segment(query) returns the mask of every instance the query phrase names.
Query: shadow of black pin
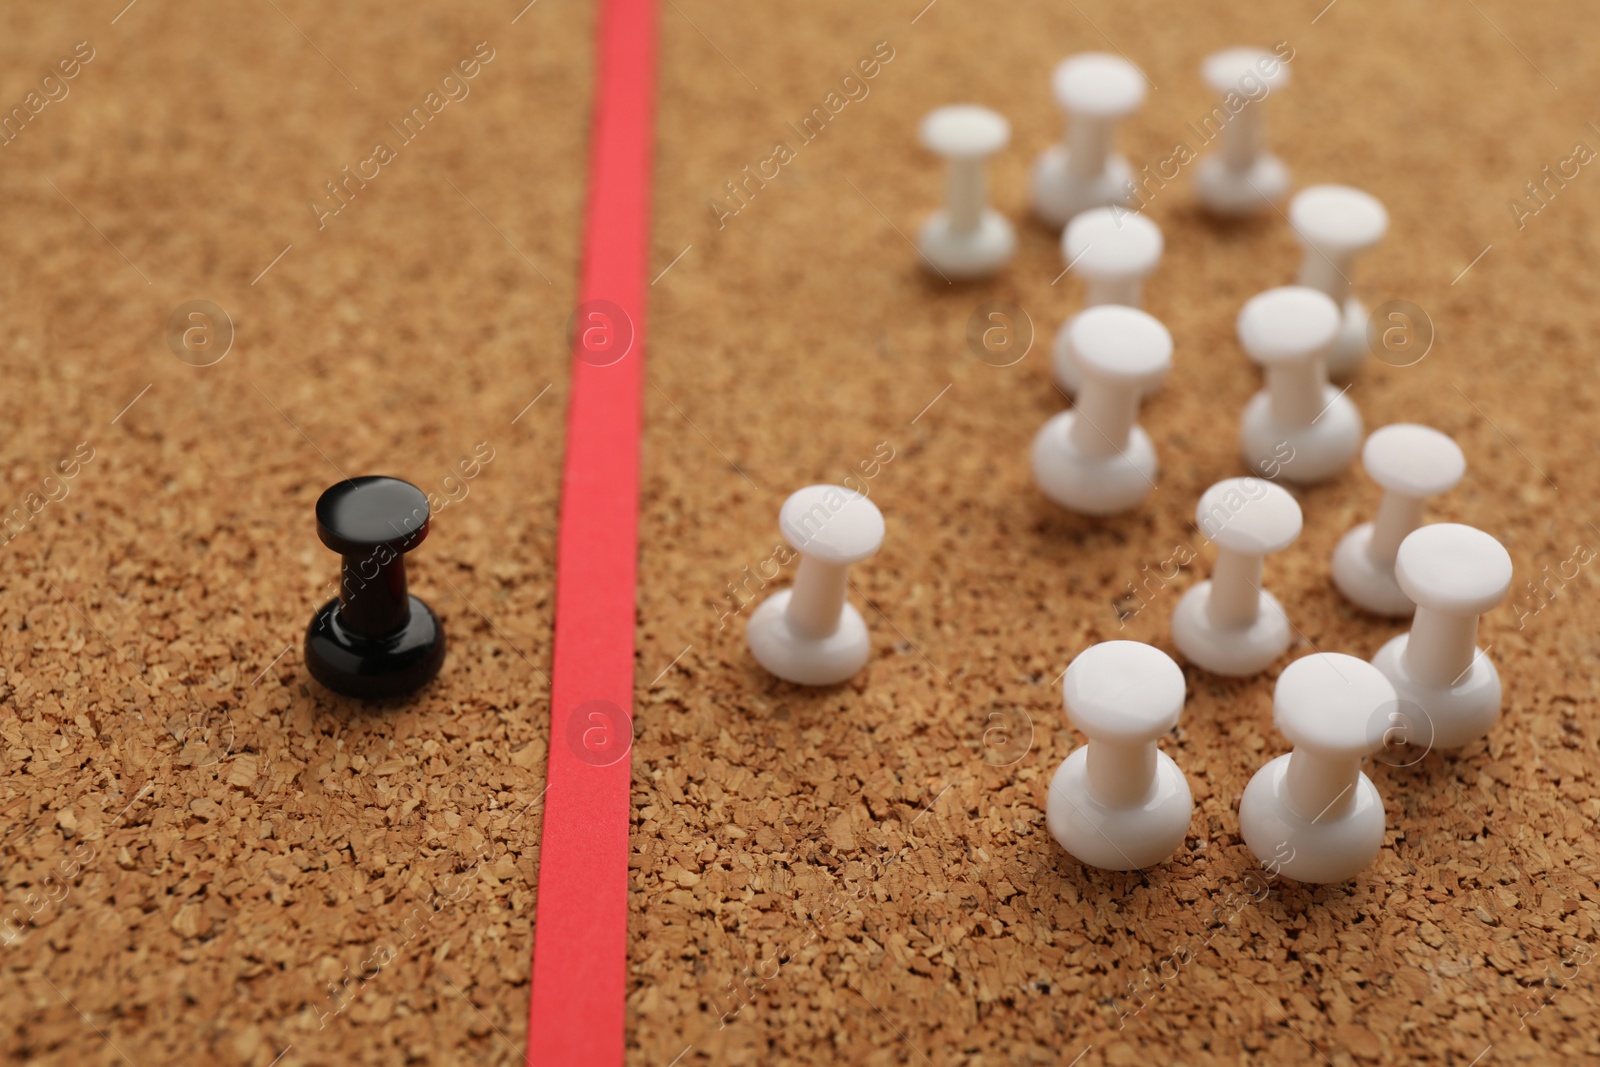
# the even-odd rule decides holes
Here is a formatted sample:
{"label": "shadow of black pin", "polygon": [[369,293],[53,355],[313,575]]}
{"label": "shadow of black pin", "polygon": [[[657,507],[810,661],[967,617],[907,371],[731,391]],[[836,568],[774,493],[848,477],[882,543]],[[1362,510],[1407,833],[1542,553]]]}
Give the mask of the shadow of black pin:
{"label": "shadow of black pin", "polygon": [[353,697],[378,698],[404,696],[426,684],[438,673],[445,655],[445,635],[438,619],[424,601],[408,593],[404,555],[419,545],[429,531],[428,499],[419,489],[403,480],[380,476],[364,476],[339,483],[322,494],[316,506],[317,530],[323,544],[342,555],[340,595],[320,608],[307,629],[304,658],[313,677],[332,690]]}

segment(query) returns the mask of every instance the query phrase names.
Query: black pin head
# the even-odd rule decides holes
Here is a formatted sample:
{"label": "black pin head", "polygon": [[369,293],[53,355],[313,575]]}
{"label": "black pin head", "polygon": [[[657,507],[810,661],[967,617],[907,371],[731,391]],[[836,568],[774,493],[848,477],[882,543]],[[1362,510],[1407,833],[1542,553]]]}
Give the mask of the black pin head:
{"label": "black pin head", "polygon": [[305,644],[306,663],[313,676],[329,688],[349,696],[377,698],[406,695],[430,681],[441,667],[445,652],[445,636],[439,620],[422,600],[408,594],[403,556],[422,542],[428,532],[429,510],[426,495],[406,481],[382,476],[363,476],[329,487],[316,504],[318,534],[324,544],[343,556],[339,597],[320,608],[308,629]]}

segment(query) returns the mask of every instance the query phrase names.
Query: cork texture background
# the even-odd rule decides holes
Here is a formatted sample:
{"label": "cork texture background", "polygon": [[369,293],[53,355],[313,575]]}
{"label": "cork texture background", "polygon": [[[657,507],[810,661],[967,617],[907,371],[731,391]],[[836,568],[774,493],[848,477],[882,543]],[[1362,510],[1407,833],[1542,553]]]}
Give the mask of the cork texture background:
{"label": "cork texture background", "polygon": [[[1596,632],[1595,240],[1600,214],[1594,18],[1583,4],[972,3],[718,5],[676,0],[664,6],[643,470],[629,945],[630,1064],[1597,1063]],[[72,1065],[518,1063],[524,1046],[541,823],[563,418],[587,159],[593,8],[570,0],[318,5],[292,0],[210,5],[98,2],[8,9],[0,42],[0,107],[25,116],[0,136],[3,555],[0,559],[0,1012],[4,1061]],[[1379,498],[1359,469],[1305,492],[1306,533],[1265,570],[1298,631],[1294,649],[1262,677],[1230,682],[1190,669],[1184,722],[1162,745],[1188,774],[1196,810],[1185,847],[1141,876],[1084,869],[1044,829],[1047,780],[1079,739],[1063,720],[1057,677],[1083,647],[1123,636],[1171,649],[1169,612],[1214,555],[1191,522],[1202,489],[1236,473],[1236,415],[1259,383],[1232,336],[1242,301],[1295,275],[1300,253],[1283,218],[1220,226],[1196,212],[1187,170],[1149,199],[1168,246],[1146,303],[1176,336],[1175,371],[1141,414],[1164,462],[1158,491],[1132,515],[1094,522],[1056,510],[1032,488],[1027,446],[1063,401],[1048,382],[1048,339],[1082,299],[1050,232],[1024,220],[1028,164],[1061,131],[1047,72],[1075,50],[1121,50],[1151,76],[1150,98],[1117,141],[1135,166],[1164,160],[1213,105],[1197,65],[1221,46],[1290,46],[1293,84],[1266,100],[1270,141],[1301,184],[1347,181],[1384,200],[1392,231],[1354,276],[1369,306],[1407,300],[1424,355],[1373,361],[1351,392],[1371,427],[1408,419],[1449,431],[1467,451],[1469,475],[1429,515],[1479,525],[1510,548],[1517,587],[1479,632],[1506,681],[1505,718],[1484,742],[1371,771],[1389,815],[1380,858],[1352,884],[1313,889],[1264,876],[1238,836],[1237,801],[1254,770],[1287,747],[1269,723],[1273,679],[1292,658],[1318,649],[1369,656],[1403,627],[1346,606],[1327,579],[1332,546]],[[434,529],[409,562],[412,588],[442,615],[452,644],[443,675],[413,701],[369,707],[332,696],[308,679],[299,642],[339,563],[315,538],[311,507],[327,484],[360,472],[401,475],[434,495]],[[772,573],[778,505],[794,487],[852,478],[886,513],[886,546],[851,576],[875,640],[873,661],[850,685],[807,692],[765,676],[743,645],[748,605],[793,577]],[[1014,133],[989,170],[992,202],[1020,224],[1016,260],[992,281],[952,286],[922,270],[907,238],[943,196],[941,165],[917,147],[914,124],[931,107],[965,99],[997,107]],[[967,342],[969,319],[991,300],[1021,308],[1011,349],[980,359]],[[879,66],[809,144],[789,129],[875,54]],[[391,127],[419,106],[426,121],[406,141]]]}

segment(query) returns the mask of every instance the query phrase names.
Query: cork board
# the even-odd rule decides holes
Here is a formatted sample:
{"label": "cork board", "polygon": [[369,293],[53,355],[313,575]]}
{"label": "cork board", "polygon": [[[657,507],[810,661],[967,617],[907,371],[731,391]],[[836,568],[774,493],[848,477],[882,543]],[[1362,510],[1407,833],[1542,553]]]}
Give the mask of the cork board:
{"label": "cork board", "polygon": [[[726,8],[683,0],[665,10],[641,538],[628,1011],[630,1063],[678,1063],[1586,1062],[1600,1057],[1595,990],[1595,548],[1594,230],[1592,19],[1579,3],[1386,6],[910,3]],[[193,7],[143,1],[8,11],[0,102],[28,114],[0,151],[7,204],[0,460],[9,525],[0,575],[0,820],[4,1057],[13,1063],[517,1063],[524,1043],[548,711],[552,573],[567,353],[583,198],[592,9],[574,2]],[[948,285],[921,272],[906,238],[942,195],[937,163],[916,148],[913,125],[933,105],[971,98],[1008,114],[1014,141],[989,170],[994,203],[1020,220],[1029,161],[1060,131],[1045,78],[1065,53],[1116,48],[1147,70],[1155,87],[1119,141],[1134,164],[1162,161],[1211,104],[1196,66],[1220,46],[1290,45],[1294,83],[1268,104],[1270,138],[1300,182],[1344,180],[1382,198],[1394,225],[1356,278],[1367,302],[1411,301],[1436,333],[1420,363],[1373,366],[1352,392],[1371,426],[1408,418],[1451,432],[1468,452],[1469,476],[1431,514],[1487,529],[1511,549],[1518,588],[1481,630],[1507,684],[1503,724],[1461,754],[1371,770],[1389,812],[1384,852],[1356,883],[1315,889],[1261,879],[1238,835],[1237,800],[1254,769],[1285,747],[1269,726],[1273,676],[1228,682],[1190,670],[1186,718],[1164,747],[1186,771],[1197,803],[1189,841],[1171,863],[1138,876],[1082,869],[1044,831],[1048,776],[1078,741],[1063,721],[1055,678],[1088,643],[1126,636],[1170,649],[1167,615],[1211,559],[1190,519],[1202,488],[1236,472],[1234,418],[1257,382],[1231,336],[1240,303],[1294,274],[1298,251],[1282,219],[1222,227],[1196,213],[1183,174],[1149,201],[1169,248],[1146,301],[1177,338],[1176,370],[1142,415],[1165,461],[1158,492],[1134,515],[1095,523],[1054,510],[1030,486],[1030,436],[1062,403],[1046,378],[1046,341],[1081,297],[1048,231],[1023,223],[1014,265],[985,284]],[[343,473],[396,473],[435,495],[434,531],[412,559],[412,585],[443,617],[453,645],[441,680],[411,703],[362,707],[314,687],[299,657],[300,634],[336,572],[311,527],[315,496]],[[885,551],[852,575],[877,646],[868,670],[846,687],[802,692],[759,672],[743,646],[742,615],[774,567],[777,505],[795,486],[849,477],[889,518]],[[1326,561],[1339,535],[1375,507],[1376,489],[1355,472],[1302,494],[1307,532],[1266,571],[1300,632],[1295,649],[1371,654],[1401,627],[1351,611],[1329,587]],[[973,356],[967,322],[989,300],[1024,308],[1038,337],[1026,358],[1003,368]],[[836,90],[850,98],[809,142],[789,128]],[[173,354],[168,318],[195,300],[203,330]],[[1191,545],[1197,558],[1161,588],[1140,584]]]}

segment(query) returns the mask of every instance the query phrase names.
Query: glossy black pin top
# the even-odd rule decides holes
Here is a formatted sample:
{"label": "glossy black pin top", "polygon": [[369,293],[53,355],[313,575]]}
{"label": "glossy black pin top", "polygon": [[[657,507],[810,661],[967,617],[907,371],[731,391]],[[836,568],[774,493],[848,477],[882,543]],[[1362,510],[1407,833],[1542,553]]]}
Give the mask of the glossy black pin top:
{"label": "glossy black pin top", "polygon": [[343,556],[339,597],[320,608],[308,629],[305,642],[306,663],[313,676],[329,688],[350,696],[375,698],[406,695],[430,681],[442,666],[445,650],[445,634],[436,616],[422,600],[408,593],[404,557],[427,536],[429,519],[428,499],[419,489],[403,480],[380,476],[363,476],[336,484],[323,493],[316,506],[317,530],[323,543]]}

